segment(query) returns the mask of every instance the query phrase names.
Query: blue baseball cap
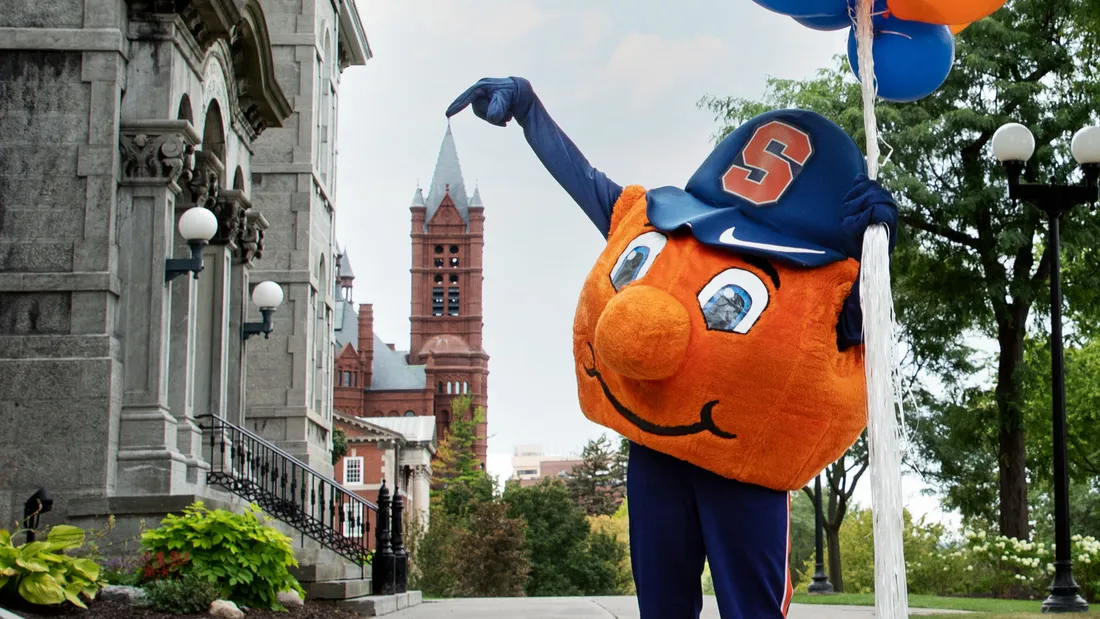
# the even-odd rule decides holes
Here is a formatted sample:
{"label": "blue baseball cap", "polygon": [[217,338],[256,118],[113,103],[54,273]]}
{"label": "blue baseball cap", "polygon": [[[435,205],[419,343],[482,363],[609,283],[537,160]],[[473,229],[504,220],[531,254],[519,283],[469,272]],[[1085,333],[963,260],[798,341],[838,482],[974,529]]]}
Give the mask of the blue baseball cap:
{"label": "blue baseball cap", "polygon": [[647,192],[647,214],[651,225],[667,233],[688,226],[697,240],[705,245],[782,261],[795,266],[818,267],[850,258],[850,234],[842,230],[845,198],[859,175],[867,173],[865,159],[856,142],[835,124],[818,113],[801,110],[781,110],[764,113],[744,123],[719,143],[683,189],[665,186]]}

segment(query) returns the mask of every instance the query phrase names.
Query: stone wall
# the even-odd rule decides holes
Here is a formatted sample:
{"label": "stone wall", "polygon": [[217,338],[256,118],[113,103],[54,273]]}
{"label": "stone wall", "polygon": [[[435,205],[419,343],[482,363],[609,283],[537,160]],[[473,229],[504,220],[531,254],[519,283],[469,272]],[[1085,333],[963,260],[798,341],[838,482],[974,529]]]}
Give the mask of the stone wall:
{"label": "stone wall", "polygon": [[51,486],[61,511],[72,498],[101,495],[113,486],[121,378],[116,311],[119,294],[113,237],[116,193],[115,182],[121,55],[107,51],[55,51],[41,51],[51,40],[23,26],[54,25],[80,26],[81,2],[24,3],[0,1],[0,23],[19,49],[0,49],[0,339],[0,528],[6,528],[22,514],[22,504],[40,485]]}
{"label": "stone wall", "polygon": [[263,394],[250,400],[247,415],[249,427],[322,472],[331,472],[332,391],[334,360],[333,315],[336,247],[333,239],[335,170],[335,127],[336,91],[341,69],[338,58],[339,18],[332,2],[302,3],[285,1],[265,3],[274,46],[278,83],[295,102],[293,116],[279,129],[270,130],[257,145],[253,169],[253,198],[272,222],[271,248],[254,276],[279,282],[286,294],[286,308],[276,316],[276,331],[269,340],[249,345],[249,393]]}

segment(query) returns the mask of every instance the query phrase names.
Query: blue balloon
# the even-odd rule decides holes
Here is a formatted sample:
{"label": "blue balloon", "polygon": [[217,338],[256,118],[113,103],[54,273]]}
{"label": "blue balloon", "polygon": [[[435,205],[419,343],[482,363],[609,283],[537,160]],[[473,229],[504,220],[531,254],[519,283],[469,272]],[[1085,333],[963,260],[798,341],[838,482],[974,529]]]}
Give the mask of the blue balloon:
{"label": "blue balloon", "polygon": [[[887,101],[908,102],[919,100],[934,92],[943,84],[950,72],[954,58],[954,38],[948,26],[935,25],[892,18],[875,18],[874,25],[873,58],[878,95]],[[854,73],[859,77],[858,41],[853,27],[848,38],[848,54],[850,65]]]}
{"label": "blue balloon", "polygon": [[833,31],[852,26],[852,20],[846,10],[843,14],[828,16],[802,17],[792,17],[795,21],[802,25],[815,30],[824,31]]}
{"label": "blue balloon", "polygon": [[834,16],[847,12],[848,0],[754,0],[757,4],[774,12],[793,17],[821,17]]}
{"label": "blue balloon", "polygon": [[[822,31],[833,31],[851,27],[853,23],[853,18],[857,13],[859,6],[858,0],[847,0],[846,5],[843,9],[834,14],[805,17],[801,16],[794,16],[793,19],[800,24],[812,29]],[[887,12],[887,5],[886,0],[875,0],[872,10],[872,15],[879,15]]]}

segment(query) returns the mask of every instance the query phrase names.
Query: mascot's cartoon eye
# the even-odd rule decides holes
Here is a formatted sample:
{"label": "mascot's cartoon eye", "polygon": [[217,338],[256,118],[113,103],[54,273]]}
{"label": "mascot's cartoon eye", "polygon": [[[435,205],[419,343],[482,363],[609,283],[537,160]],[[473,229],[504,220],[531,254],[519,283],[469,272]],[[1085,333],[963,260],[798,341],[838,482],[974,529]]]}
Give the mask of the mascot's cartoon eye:
{"label": "mascot's cartoon eye", "polygon": [[699,304],[709,329],[743,334],[748,333],[768,304],[769,292],[763,282],[753,273],[740,269],[729,269],[718,274],[701,291],[698,296]]}
{"label": "mascot's cartoon eye", "polygon": [[611,282],[616,291],[644,276],[667,243],[667,237],[657,232],[647,232],[634,239],[620,256],[611,272]]}

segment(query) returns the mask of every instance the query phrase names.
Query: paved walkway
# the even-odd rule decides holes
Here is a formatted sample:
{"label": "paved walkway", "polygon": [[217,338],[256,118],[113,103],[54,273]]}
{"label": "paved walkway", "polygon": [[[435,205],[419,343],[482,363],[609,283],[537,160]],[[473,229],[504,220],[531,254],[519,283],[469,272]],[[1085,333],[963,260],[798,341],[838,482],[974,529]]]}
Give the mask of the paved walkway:
{"label": "paved walkway", "polygon": [[[426,601],[421,605],[387,616],[393,619],[635,619],[639,617],[636,601],[633,597],[604,597],[600,598],[521,598],[499,599],[470,599],[439,601]],[[788,619],[873,619],[875,615],[873,608],[814,605],[796,605],[792,606]],[[701,619],[720,619],[714,597],[707,597]],[[951,614],[951,611],[925,611],[913,609],[911,614]]]}

